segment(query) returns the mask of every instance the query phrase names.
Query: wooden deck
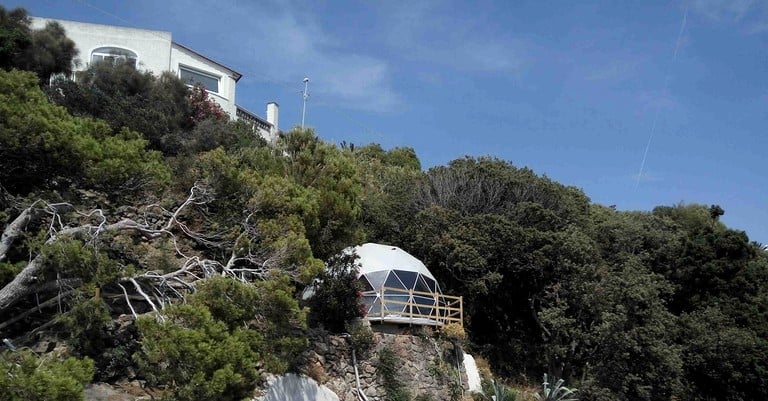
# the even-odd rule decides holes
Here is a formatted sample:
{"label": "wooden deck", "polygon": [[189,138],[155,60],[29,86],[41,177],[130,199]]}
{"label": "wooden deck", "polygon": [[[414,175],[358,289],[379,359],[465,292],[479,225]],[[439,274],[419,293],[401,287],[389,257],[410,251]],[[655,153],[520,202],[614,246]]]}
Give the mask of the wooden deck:
{"label": "wooden deck", "polygon": [[412,290],[408,290],[389,287],[383,287],[378,290],[366,291],[361,294],[365,298],[372,297],[376,300],[372,303],[365,303],[370,311],[366,317],[367,320],[375,321],[440,326],[451,323],[457,323],[463,327],[463,298],[459,297]]}

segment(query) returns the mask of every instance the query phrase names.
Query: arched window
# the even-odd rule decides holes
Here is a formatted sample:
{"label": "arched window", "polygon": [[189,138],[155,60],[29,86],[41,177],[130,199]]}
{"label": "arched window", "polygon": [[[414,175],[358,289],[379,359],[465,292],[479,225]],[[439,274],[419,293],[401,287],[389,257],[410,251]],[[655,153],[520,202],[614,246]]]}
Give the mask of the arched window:
{"label": "arched window", "polygon": [[116,65],[121,64],[129,64],[136,69],[138,56],[135,52],[126,49],[115,47],[101,47],[92,51],[91,56],[91,63],[106,62]]}

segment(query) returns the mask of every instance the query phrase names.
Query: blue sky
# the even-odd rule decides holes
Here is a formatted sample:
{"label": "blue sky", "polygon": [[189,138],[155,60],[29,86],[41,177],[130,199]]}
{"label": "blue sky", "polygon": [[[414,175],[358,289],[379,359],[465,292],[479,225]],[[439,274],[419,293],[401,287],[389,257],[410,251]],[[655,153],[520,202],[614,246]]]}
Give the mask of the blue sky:
{"label": "blue sky", "polygon": [[687,203],[720,204],[726,212],[722,219],[731,227],[747,231],[751,239],[768,244],[768,177],[765,160],[768,147],[768,2],[760,0],[590,1],[343,1],[143,0],[123,1],[71,0],[1,1],[7,7],[23,6],[36,16],[172,31],[174,39],[245,74],[238,85],[237,102],[263,116],[267,101],[279,102],[281,129],[300,123],[302,78],[310,77],[306,122],[325,140],[414,147],[426,169],[466,155],[492,155],[583,190],[593,201],[625,210],[651,210],[654,206]]}

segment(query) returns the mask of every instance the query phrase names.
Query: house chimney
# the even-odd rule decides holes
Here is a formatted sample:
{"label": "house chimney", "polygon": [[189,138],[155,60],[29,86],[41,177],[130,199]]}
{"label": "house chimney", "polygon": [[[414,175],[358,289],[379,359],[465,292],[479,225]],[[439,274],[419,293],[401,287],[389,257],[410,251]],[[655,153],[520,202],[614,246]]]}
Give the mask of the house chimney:
{"label": "house chimney", "polygon": [[271,136],[270,140],[273,140],[277,138],[278,130],[279,130],[278,125],[279,105],[275,101],[267,103],[266,117],[268,122],[272,124],[272,128],[270,132],[270,136]]}

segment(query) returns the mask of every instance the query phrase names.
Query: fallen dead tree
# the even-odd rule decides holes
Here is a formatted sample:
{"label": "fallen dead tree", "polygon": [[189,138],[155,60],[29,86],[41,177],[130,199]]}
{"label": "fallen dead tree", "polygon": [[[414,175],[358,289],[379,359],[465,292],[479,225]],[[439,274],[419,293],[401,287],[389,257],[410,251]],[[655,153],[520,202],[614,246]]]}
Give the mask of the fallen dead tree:
{"label": "fallen dead tree", "polygon": [[[205,187],[196,185],[190,189],[188,197],[173,209],[169,210],[155,204],[142,207],[143,213],[131,218],[122,217],[111,223],[104,210],[98,208],[82,211],[67,203],[48,204],[40,200],[25,208],[4,229],[0,238],[0,261],[6,261],[15,246],[20,246],[21,239],[36,227],[44,229],[44,246],[67,240],[76,240],[97,252],[109,247],[109,239],[121,236],[150,243],[162,240],[170,242],[173,248],[172,253],[178,264],[173,271],[159,270],[150,265],[139,266],[133,274],[121,276],[113,282],[102,285],[97,290],[97,296],[112,302],[122,301],[132,315],[136,316],[143,311],[151,310],[158,311],[175,302],[183,301],[186,296],[195,291],[195,282],[217,275],[226,276],[245,282],[264,279],[277,269],[296,278],[298,269],[286,266],[287,244],[281,247],[267,246],[261,243],[258,230],[252,220],[253,212],[244,217],[233,239],[227,240],[221,233],[207,234],[196,231],[183,219],[210,202],[214,196]],[[15,277],[0,290],[0,330],[44,308],[56,305],[61,312],[61,301],[84,284],[84,279],[77,277],[62,277],[59,273],[52,277],[46,266],[46,255],[42,252],[30,253],[29,259]],[[189,244],[217,251],[213,252],[201,252]],[[15,305],[30,306],[21,309]]]}

